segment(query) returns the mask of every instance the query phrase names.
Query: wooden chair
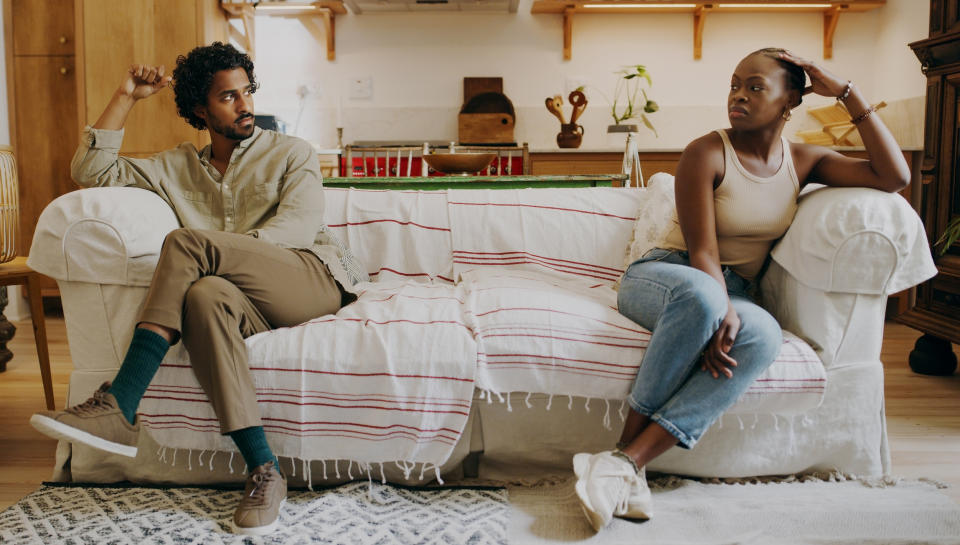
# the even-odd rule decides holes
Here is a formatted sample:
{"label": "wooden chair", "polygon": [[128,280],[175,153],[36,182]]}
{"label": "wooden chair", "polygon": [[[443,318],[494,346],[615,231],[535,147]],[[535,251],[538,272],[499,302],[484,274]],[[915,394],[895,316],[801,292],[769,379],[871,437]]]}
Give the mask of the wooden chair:
{"label": "wooden chair", "polygon": [[[395,177],[428,176],[432,170],[422,160],[422,156],[431,152],[428,142],[421,146],[358,147],[350,145],[344,146],[345,160],[345,171],[340,175],[351,177]],[[519,146],[477,145],[464,146],[454,145],[455,152],[480,152],[495,153],[496,156],[488,168],[482,171],[482,175],[522,175],[530,173],[529,147],[526,142]],[[357,158],[361,160],[355,164]]]}
{"label": "wooden chair", "polygon": [[42,301],[40,291],[41,275],[35,272],[26,265],[26,257],[17,256],[19,214],[17,170],[12,150],[3,146],[0,150],[0,286],[18,285],[23,284],[27,286],[34,336],[47,408],[52,411],[55,407]]}
{"label": "wooden chair", "polygon": [[[396,177],[427,176],[427,165],[420,159],[427,145],[421,146],[363,147],[348,145],[344,146],[345,156],[345,171],[340,175],[351,177],[359,176],[368,177]],[[355,158],[360,158],[360,165],[355,165]]]}

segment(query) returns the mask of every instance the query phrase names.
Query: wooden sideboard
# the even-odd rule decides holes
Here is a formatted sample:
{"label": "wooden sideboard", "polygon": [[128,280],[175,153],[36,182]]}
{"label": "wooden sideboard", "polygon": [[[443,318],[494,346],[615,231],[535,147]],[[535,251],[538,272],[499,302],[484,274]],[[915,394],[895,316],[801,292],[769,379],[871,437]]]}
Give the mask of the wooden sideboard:
{"label": "wooden sideboard", "polygon": [[[927,81],[924,148],[921,167],[922,189],[919,206],[931,244],[938,239],[950,220],[960,215],[960,158],[958,154],[960,143],[960,27],[960,5],[955,1],[931,0],[929,38],[909,44],[920,61]],[[950,343],[960,343],[960,245],[955,244],[941,256],[935,247],[935,260],[939,273],[916,289],[916,305],[901,317],[900,321],[925,333],[917,342],[910,356],[911,369],[920,373],[938,375],[951,375],[958,364]]]}
{"label": "wooden sideboard", "polygon": [[[623,152],[588,151],[580,152],[561,152],[530,152],[531,174],[538,175],[573,174],[578,175],[622,172]],[[677,164],[682,153],[678,151],[657,151],[640,153],[641,169],[645,180],[651,175],[657,172],[666,172],[670,174],[675,174]]]}

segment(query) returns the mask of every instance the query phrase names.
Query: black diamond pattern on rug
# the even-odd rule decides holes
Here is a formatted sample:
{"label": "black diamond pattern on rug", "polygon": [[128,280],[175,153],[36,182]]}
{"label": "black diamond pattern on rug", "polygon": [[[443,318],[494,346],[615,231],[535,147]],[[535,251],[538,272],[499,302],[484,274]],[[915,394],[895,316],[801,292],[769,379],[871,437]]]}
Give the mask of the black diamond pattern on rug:
{"label": "black diamond pattern on rug", "polygon": [[334,488],[315,492],[291,491],[281,512],[280,527],[270,536],[253,538],[231,534],[231,520],[242,491],[181,488],[43,486],[0,514],[0,544],[61,543],[101,543],[224,544],[247,543],[282,544],[344,544],[371,545],[414,544],[419,545],[448,544],[482,545],[506,544],[509,509],[506,490],[501,488],[409,488],[363,482],[353,482]]}

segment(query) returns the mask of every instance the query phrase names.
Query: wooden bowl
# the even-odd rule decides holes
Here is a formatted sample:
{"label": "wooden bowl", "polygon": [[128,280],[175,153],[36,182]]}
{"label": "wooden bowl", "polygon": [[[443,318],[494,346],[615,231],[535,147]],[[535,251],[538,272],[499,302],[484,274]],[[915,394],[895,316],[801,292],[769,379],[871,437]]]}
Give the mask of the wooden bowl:
{"label": "wooden bowl", "polygon": [[427,154],[423,158],[431,168],[439,172],[452,175],[468,175],[476,173],[489,166],[492,161],[496,157],[496,153],[445,153],[441,154]]}

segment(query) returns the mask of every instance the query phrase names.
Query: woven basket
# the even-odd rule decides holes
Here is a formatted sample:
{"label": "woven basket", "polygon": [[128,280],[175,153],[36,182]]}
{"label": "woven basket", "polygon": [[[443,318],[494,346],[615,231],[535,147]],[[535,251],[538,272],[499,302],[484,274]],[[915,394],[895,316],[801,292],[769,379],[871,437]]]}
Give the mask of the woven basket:
{"label": "woven basket", "polygon": [[19,227],[19,205],[17,172],[15,159],[11,148],[0,146],[0,263],[10,262],[18,255]]}

